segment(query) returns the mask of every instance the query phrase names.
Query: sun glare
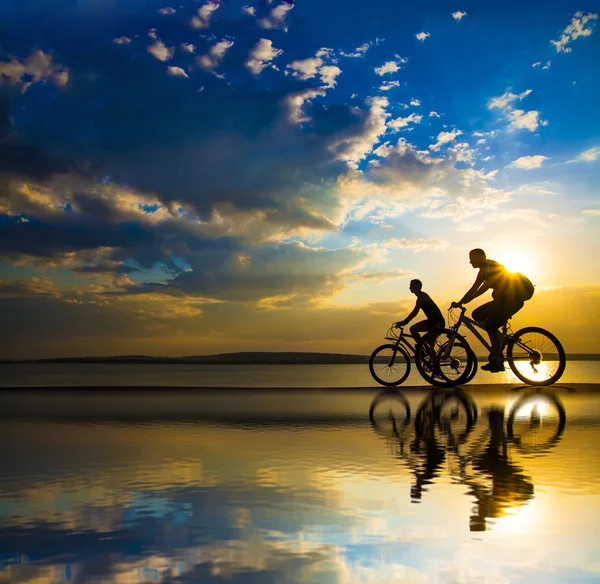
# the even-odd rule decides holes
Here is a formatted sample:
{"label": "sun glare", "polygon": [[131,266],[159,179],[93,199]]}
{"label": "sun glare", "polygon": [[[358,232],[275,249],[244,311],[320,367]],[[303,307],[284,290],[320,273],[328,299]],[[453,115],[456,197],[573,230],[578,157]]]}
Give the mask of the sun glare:
{"label": "sun glare", "polygon": [[508,250],[499,257],[497,261],[504,265],[511,273],[520,272],[531,278],[537,274],[536,265],[531,255],[521,250],[517,251]]}

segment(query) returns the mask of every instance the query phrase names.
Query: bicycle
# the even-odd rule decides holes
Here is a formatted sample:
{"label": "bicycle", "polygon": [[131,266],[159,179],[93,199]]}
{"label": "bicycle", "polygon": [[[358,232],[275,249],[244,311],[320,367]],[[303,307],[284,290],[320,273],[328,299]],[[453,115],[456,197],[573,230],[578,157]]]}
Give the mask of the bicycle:
{"label": "bicycle", "polygon": [[404,332],[403,327],[397,329],[393,326],[388,329],[385,339],[394,342],[382,345],[376,348],[371,355],[369,361],[369,369],[372,376],[378,383],[387,387],[393,387],[399,385],[405,381],[409,374],[411,369],[411,354],[414,359],[416,348],[416,344],[411,344],[410,338],[414,343],[414,337]]}
{"label": "bicycle", "polygon": [[[503,348],[506,348],[506,359],[513,373],[524,383],[535,386],[551,385],[560,379],[566,367],[566,355],[561,343],[551,332],[539,327],[524,327],[513,334],[508,321],[502,326]],[[477,369],[477,358],[465,338],[458,332],[462,325],[469,329],[491,354],[492,348],[476,328],[484,329],[482,325],[466,315],[465,306],[459,306],[460,316],[452,327],[427,333],[417,347],[415,361],[418,368],[422,367],[423,356],[430,351],[429,347],[435,347],[436,371],[439,377],[430,379],[432,384],[444,387],[449,387],[466,383],[473,378]],[[429,371],[419,369],[422,375]],[[452,307],[449,312],[452,319]]]}
{"label": "bicycle", "polygon": [[[397,328],[393,326],[388,329],[385,338],[393,343],[387,343],[376,348],[371,355],[369,361],[369,369],[372,376],[378,383],[387,387],[394,387],[404,382],[410,373],[411,367],[411,360],[416,360],[418,344],[412,335],[404,332],[404,327]],[[427,362],[421,367],[426,373],[425,379],[429,382],[429,376],[433,376],[431,355],[424,353],[423,358]]]}

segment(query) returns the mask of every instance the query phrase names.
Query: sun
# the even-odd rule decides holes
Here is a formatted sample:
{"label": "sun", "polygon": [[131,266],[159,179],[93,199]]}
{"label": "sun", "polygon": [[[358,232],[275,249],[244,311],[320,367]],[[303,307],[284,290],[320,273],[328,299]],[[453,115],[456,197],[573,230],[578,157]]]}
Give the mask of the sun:
{"label": "sun", "polygon": [[512,250],[506,250],[499,256],[497,261],[505,266],[507,270],[513,273],[519,271],[530,278],[538,274],[537,273],[536,265],[531,255],[526,251],[520,250],[516,251]]}

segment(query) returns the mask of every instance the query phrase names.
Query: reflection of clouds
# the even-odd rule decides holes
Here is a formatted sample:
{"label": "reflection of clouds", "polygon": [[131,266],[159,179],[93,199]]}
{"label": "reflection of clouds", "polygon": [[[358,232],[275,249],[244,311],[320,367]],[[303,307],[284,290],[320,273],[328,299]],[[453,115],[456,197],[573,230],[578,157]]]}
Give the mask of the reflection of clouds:
{"label": "reflection of clouds", "polygon": [[[420,505],[410,505],[410,468],[389,453],[368,425],[317,427],[224,426],[212,423],[113,425],[19,424],[6,422],[2,429],[9,431],[12,454],[4,446],[0,504],[0,546],[7,562],[27,562],[0,568],[0,582],[89,582],[102,580],[116,582],[291,582],[379,583],[484,580],[502,582],[507,566],[514,568],[509,581],[531,578],[543,560],[544,534],[562,533],[567,517],[581,517],[577,535],[572,541],[579,551],[589,550],[589,532],[597,519],[587,497],[563,500],[548,489],[511,513],[495,520],[491,531],[479,535],[484,541],[473,541],[467,527],[473,500],[453,474],[451,456]],[[541,465],[532,475],[534,485],[543,484],[549,470]],[[557,467],[562,467],[561,454],[571,435],[553,453]],[[282,398],[288,410],[301,406],[289,396]],[[328,395],[318,407],[339,408]],[[566,553],[573,553],[570,541],[558,538]],[[528,563],[519,551],[523,546],[535,560]],[[582,441],[575,435],[574,449],[582,450]],[[481,489],[490,489],[490,482],[483,476]],[[572,572],[562,568],[563,582]],[[314,394],[311,405],[322,399]],[[593,493],[598,494],[597,476]]]}

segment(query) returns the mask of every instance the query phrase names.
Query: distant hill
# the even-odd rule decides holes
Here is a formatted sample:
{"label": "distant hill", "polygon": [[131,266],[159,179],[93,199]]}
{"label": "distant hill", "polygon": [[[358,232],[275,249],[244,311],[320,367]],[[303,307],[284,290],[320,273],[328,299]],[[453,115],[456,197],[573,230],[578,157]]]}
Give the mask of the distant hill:
{"label": "distant hill", "polygon": [[48,359],[20,360],[2,360],[0,363],[76,363],[99,364],[208,364],[212,365],[235,364],[264,364],[273,365],[280,364],[291,365],[296,364],[300,365],[335,364],[367,364],[370,356],[360,355],[329,353],[297,352],[240,352],[200,356],[164,357],[157,356],[137,355],[91,357],[72,357]]}

